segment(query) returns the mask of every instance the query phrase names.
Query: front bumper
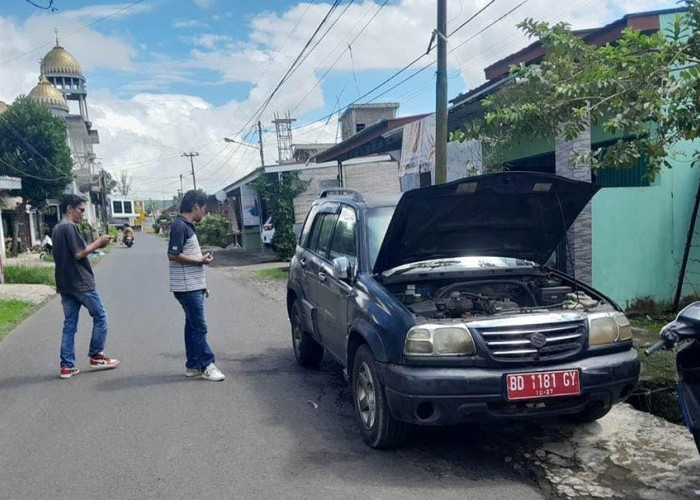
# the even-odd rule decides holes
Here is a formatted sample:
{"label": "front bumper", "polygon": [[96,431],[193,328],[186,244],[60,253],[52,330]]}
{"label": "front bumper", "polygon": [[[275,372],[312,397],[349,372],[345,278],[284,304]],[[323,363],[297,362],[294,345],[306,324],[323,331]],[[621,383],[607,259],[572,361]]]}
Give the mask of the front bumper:
{"label": "front bumper", "polygon": [[[383,380],[390,410],[393,416],[400,421],[425,425],[449,425],[474,419],[541,417],[581,413],[588,405],[609,406],[628,397],[639,378],[640,364],[635,349],[622,352],[597,356],[572,362],[531,369],[507,369],[422,367],[380,363],[380,375]],[[504,377],[505,373],[529,372],[580,369],[581,395],[512,402],[507,401]]]}

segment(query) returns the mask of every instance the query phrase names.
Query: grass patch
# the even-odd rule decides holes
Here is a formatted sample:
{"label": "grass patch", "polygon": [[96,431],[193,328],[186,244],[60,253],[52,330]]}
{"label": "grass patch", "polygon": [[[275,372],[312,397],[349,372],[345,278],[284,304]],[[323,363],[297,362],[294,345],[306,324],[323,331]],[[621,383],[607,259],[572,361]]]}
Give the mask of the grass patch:
{"label": "grass patch", "polygon": [[2,340],[7,334],[13,328],[34,311],[36,306],[29,302],[17,300],[0,299],[0,340]]}
{"label": "grass patch", "polygon": [[274,279],[287,280],[289,276],[289,270],[288,266],[283,268],[278,268],[262,269],[257,272],[258,276],[263,278]]}
{"label": "grass patch", "polygon": [[53,267],[34,267],[12,266],[6,266],[4,269],[4,274],[6,283],[11,284],[41,284],[56,287],[54,269]]}
{"label": "grass patch", "polygon": [[647,314],[629,314],[628,317],[633,327],[646,329],[653,333],[658,334],[662,328],[664,326],[675,319],[675,315],[672,313],[651,313]]}

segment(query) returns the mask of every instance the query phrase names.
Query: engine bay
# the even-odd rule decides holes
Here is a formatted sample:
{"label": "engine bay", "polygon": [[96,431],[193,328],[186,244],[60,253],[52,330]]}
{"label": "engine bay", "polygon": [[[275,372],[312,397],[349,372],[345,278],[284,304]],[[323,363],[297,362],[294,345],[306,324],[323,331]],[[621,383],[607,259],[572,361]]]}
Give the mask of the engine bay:
{"label": "engine bay", "polygon": [[599,297],[591,297],[582,291],[576,289],[576,285],[553,275],[495,277],[470,279],[447,279],[424,280],[408,283],[396,283],[387,287],[414,315],[427,319],[445,319],[468,318],[519,313],[570,310],[587,311],[608,304]]}

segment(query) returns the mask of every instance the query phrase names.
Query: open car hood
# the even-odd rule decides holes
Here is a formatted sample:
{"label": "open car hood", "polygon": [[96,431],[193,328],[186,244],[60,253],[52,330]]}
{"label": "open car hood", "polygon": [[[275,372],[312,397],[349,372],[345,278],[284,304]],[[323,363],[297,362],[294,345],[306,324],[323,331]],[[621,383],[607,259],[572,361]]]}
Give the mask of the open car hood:
{"label": "open car hood", "polygon": [[542,264],[547,261],[576,218],[600,187],[590,183],[576,181],[550,174],[523,172],[504,172],[466,178],[446,184],[412,190],[403,194],[390,221],[373,269],[374,273],[381,273],[401,265],[434,259],[474,256],[514,257]]}

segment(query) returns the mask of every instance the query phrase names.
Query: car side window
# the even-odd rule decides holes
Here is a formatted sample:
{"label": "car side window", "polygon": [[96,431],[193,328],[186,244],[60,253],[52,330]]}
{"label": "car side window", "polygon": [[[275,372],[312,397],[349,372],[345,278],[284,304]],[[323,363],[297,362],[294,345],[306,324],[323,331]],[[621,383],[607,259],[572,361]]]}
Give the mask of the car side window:
{"label": "car side window", "polygon": [[304,245],[303,244],[304,248],[309,250],[314,251],[322,223],[323,219],[326,214],[321,213],[316,215],[314,219]]}
{"label": "car side window", "polygon": [[330,241],[338,216],[334,214],[327,213],[323,215],[323,219],[321,223],[317,241],[315,247],[315,252],[325,258],[328,252]]}
{"label": "car side window", "polygon": [[300,236],[299,242],[300,246],[308,249],[315,240],[312,237],[312,230],[315,226],[314,225],[320,217],[317,215],[318,207],[314,206],[307,215],[306,219],[303,226]]}
{"label": "car side window", "polygon": [[343,256],[347,257],[351,264],[355,264],[356,258],[356,228],[357,218],[354,210],[350,207],[344,206],[339,215],[330,248],[330,258],[332,259]]}

